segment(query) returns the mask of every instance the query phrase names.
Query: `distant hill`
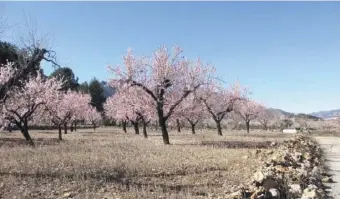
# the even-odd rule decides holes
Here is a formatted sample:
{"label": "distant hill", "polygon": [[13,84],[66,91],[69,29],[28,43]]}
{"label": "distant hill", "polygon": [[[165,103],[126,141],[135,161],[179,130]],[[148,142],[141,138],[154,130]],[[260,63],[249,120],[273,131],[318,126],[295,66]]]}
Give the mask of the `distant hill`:
{"label": "distant hill", "polygon": [[311,120],[318,120],[322,119],[322,118],[308,114],[298,113],[300,114],[297,114],[293,117],[298,118],[299,118]]}
{"label": "distant hill", "polygon": [[268,110],[276,117],[281,118],[279,117],[294,118],[292,117],[296,118],[300,118],[312,120],[318,120],[323,118],[314,115],[301,113],[297,114],[292,113],[279,109],[269,108]]}
{"label": "distant hill", "polygon": [[311,115],[322,118],[323,119],[328,119],[340,117],[340,109],[336,109],[334,110],[324,111],[314,112],[309,114]]}
{"label": "distant hill", "polygon": [[294,116],[294,113],[287,112],[280,109],[271,108],[267,109],[276,117],[287,117],[289,118]]}

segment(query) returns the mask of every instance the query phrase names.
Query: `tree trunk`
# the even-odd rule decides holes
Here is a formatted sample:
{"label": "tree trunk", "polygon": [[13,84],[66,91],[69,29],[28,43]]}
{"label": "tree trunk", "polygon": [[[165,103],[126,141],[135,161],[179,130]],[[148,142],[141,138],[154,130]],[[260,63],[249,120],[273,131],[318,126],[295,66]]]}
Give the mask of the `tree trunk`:
{"label": "tree trunk", "polygon": [[74,121],[74,131],[77,131],[77,121]]}
{"label": "tree trunk", "polygon": [[269,129],[267,125],[265,123],[264,128],[264,130],[268,130]]}
{"label": "tree trunk", "polygon": [[11,134],[12,130],[12,125],[10,123],[8,126],[8,130]]}
{"label": "tree trunk", "polygon": [[162,133],[163,143],[166,145],[170,144],[169,139],[169,137],[166,124],[166,119],[164,118],[164,114],[162,105],[160,104],[158,104],[157,107],[157,112],[159,121],[157,122],[159,122],[159,126],[161,129]]}
{"label": "tree trunk", "polygon": [[264,130],[268,130],[269,129],[268,124],[268,122],[264,121],[261,123],[263,126],[263,127]]}
{"label": "tree trunk", "polygon": [[62,140],[62,129],[61,125],[58,125],[59,141],[60,140]]}
{"label": "tree trunk", "polygon": [[27,121],[24,121],[23,123],[23,127],[20,128],[22,133],[29,145],[33,146],[35,145],[32,139],[29,134],[28,129]]}
{"label": "tree trunk", "polygon": [[95,132],[96,129],[96,124],[93,124],[93,128]]}
{"label": "tree trunk", "polygon": [[246,121],[246,128],[248,134],[250,131],[250,121]]}
{"label": "tree trunk", "polygon": [[135,134],[139,134],[139,126],[138,122],[132,122],[134,128]]}
{"label": "tree trunk", "polygon": [[143,132],[144,138],[147,138],[148,137],[147,132],[147,123],[143,120],[142,119],[143,125]]}
{"label": "tree trunk", "polygon": [[218,134],[220,136],[224,135],[222,134],[221,121],[217,120],[215,120],[217,128]]}
{"label": "tree trunk", "polygon": [[180,133],[181,132],[181,128],[179,119],[176,119],[177,131],[178,132]]}
{"label": "tree trunk", "polygon": [[74,128],[73,124],[75,123],[73,122],[71,122],[70,131],[73,132]]}
{"label": "tree trunk", "polygon": [[192,131],[192,134],[196,135],[194,134],[196,134],[195,131],[195,127],[196,123],[194,123],[190,122]]}
{"label": "tree trunk", "polygon": [[161,129],[162,133],[163,141],[163,143],[167,145],[168,144],[170,144],[169,139],[169,137],[166,125],[166,120],[165,122],[164,118],[160,118],[159,125]]}
{"label": "tree trunk", "polygon": [[125,133],[127,133],[127,128],[126,130],[127,122],[123,121],[122,124],[122,128]]}
{"label": "tree trunk", "polygon": [[64,123],[64,134],[67,134],[67,123]]}

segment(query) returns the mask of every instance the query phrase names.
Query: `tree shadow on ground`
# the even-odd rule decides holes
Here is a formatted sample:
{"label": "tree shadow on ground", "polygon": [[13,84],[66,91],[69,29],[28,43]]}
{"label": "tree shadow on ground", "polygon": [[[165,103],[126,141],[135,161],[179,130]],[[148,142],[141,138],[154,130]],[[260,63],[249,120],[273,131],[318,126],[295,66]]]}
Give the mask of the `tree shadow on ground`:
{"label": "tree shadow on ground", "polygon": [[189,144],[183,143],[173,144],[176,145],[180,145],[207,146],[211,146],[215,148],[252,148],[256,149],[263,148],[273,148],[271,145],[272,142],[270,141],[261,141],[257,142],[251,141],[201,141],[201,143],[193,143]]}
{"label": "tree shadow on ground", "polygon": [[241,137],[248,138],[246,137],[253,138],[262,138],[267,139],[271,138],[275,139],[280,138],[287,138],[292,137],[291,135],[287,134],[227,134],[229,135],[225,135],[225,137]]}
{"label": "tree shadow on ground", "polygon": [[[122,186],[127,190],[135,190],[135,188],[140,189],[145,189],[146,187],[150,190],[147,191],[153,192],[153,188],[161,189],[164,193],[169,192],[176,192],[187,191],[191,189],[203,187],[220,187],[223,183],[213,183],[191,184],[176,184],[160,182],[140,182],[136,181],[136,176],[134,177],[130,176],[130,177],[126,175],[125,171],[121,170],[109,174],[105,173],[105,174],[99,172],[97,173],[89,173],[82,176],[77,175],[72,173],[39,173],[41,172],[31,174],[27,173],[13,172],[0,172],[0,176],[11,176],[16,177],[21,179],[23,178],[46,179],[44,180],[52,179],[50,180],[56,179],[80,180],[94,180],[100,182],[111,183],[115,183]],[[205,193],[196,192],[197,195],[205,195]]]}
{"label": "tree shadow on ground", "polygon": [[[27,146],[28,146],[28,142],[23,138],[0,138],[0,147],[6,146],[7,147]],[[60,143],[61,142],[59,139],[55,138],[36,138],[38,139],[33,139],[33,143],[34,142],[36,146],[41,146],[56,145]]]}

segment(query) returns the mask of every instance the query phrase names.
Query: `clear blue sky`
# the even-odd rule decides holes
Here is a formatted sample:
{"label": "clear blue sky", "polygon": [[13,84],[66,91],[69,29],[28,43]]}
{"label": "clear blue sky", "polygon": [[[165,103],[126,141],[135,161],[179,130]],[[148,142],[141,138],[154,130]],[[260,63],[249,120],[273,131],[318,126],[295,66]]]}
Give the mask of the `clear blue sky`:
{"label": "clear blue sky", "polygon": [[[122,58],[128,47],[132,47],[138,55],[148,55],[162,44],[170,46],[179,45],[185,50],[184,55],[193,58],[200,56],[205,62],[210,62],[216,66],[219,76],[229,83],[238,80],[251,88],[253,92],[253,98],[260,101],[269,106],[293,112],[308,112],[340,108],[340,2],[33,2],[0,2],[0,12],[7,17],[11,24],[22,23],[24,18],[24,13],[31,14],[36,21],[40,30],[53,36],[54,40],[53,47],[57,52],[60,63],[72,68],[81,81],[89,80],[94,76],[105,81],[110,75],[105,67],[109,64],[116,65],[122,62]],[[6,33],[6,38],[11,39],[14,29]],[[45,65],[45,70],[48,74],[52,70]]]}

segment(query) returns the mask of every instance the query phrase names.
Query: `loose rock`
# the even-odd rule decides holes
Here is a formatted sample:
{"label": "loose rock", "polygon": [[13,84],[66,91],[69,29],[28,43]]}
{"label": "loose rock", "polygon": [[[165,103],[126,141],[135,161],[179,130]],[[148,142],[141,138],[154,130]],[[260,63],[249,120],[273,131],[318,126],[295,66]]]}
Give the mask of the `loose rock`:
{"label": "loose rock", "polygon": [[[272,156],[267,160],[266,160],[260,169],[253,176],[252,184],[245,187],[234,193],[228,198],[247,199],[273,199],[282,197],[281,193],[285,193],[284,197],[289,198],[317,199],[326,197],[322,186],[322,182],[330,182],[333,180],[328,176],[322,178],[322,165],[320,165],[321,153],[319,146],[308,137],[303,135],[298,134],[293,140],[286,141],[279,145],[278,150],[267,152],[266,154]],[[255,154],[262,152],[256,149]],[[302,191],[302,187],[309,187],[307,188]],[[277,145],[277,143],[272,143],[271,145]]]}

